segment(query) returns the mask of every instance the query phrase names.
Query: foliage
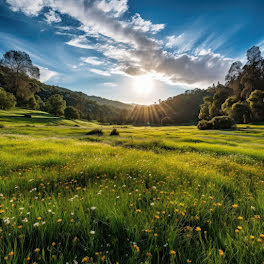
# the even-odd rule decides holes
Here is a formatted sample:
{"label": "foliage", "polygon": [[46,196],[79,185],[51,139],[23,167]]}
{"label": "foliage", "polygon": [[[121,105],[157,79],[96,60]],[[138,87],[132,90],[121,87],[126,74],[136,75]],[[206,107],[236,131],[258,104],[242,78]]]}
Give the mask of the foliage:
{"label": "foliage", "polygon": [[225,116],[217,116],[215,117],[209,122],[212,123],[212,128],[215,129],[228,129],[233,128],[235,124],[234,122],[235,121],[230,118],[231,117]]}
{"label": "foliage", "polygon": [[36,78],[38,79],[40,76],[39,68],[33,65],[30,57],[27,53],[20,51],[10,50],[3,55],[3,58],[0,63],[2,66],[7,67],[8,70],[4,70],[6,80],[4,81],[6,85],[5,89],[14,94],[18,100],[19,105],[21,102],[21,105],[25,103],[38,91],[39,87],[37,86],[35,81],[30,79],[29,77]]}
{"label": "foliage", "polygon": [[71,106],[67,106],[64,111],[64,114],[65,118],[70,119],[80,119],[80,114],[78,110],[75,107]]}
{"label": "foliage", "polygon": [[258,90],[256,90],[252,92],[247,100],[249,102],[250,108],[252,112],[253,118],[254,116],[254,121],[260,121],[264,120],[264,91]]}
{"label": "foliage", "polygon": [[[250,61],[240,70],[241,63],[237,62],[232,65],[228,73],[227,78],[228,81],[225,85],[217,84],[213,98],[205,98],[204,103],[200,109],[199,119],[210,120],[214,117],[227,115],[238,123],[248,123],[254,121],[264,121],[264,58],[259,57],[258,61],[253,63]],[[254,49],[259,50],[255,46]]]}
{"label": "foliage", "polygon": [[111,132],[110,135],[111,136],[119,136],[119,133],[115,127]]}
{"label": "foliage", "polygon": [[202,120],[198,122],[197,128],[201,130],[205,130],[212,129],[213,127],[212,122],[211,122],[207,120]]}
{"label": "foliage", "polygon": [[56,94],[49,97],[46,103],[46,108],[48,112],[55,115],[56,116],[62,116],[64,115],[64,111],[66,107],[66,102],[61,95],[57,94]]}
{"label": "foliage", "polygon": [[4,89],[0,87],[0,109],[2,109],[7,110],[12,108],[15,107],[16,103],[16,100],[13,94],[6,92]]}

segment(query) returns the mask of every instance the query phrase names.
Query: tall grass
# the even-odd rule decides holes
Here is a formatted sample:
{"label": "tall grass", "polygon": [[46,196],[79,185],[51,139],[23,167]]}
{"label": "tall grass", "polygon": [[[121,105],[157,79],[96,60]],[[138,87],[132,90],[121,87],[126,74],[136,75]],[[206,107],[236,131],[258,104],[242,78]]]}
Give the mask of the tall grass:
{"label": "tall grass", "polygon": [[[243,131],[218,131],[202,132],[193,127],[146,128],[142,127],[118,127],[119,137],[108,136],[113,127],[102,127],[106,133],[98,141],[96,136],[86,136],[87,130],[96,128],[96,124],[82,121],[80,127],[75,127],[72,122],[54,127],[45,125],[50,122],[50,116],[40,122],[33,119],[31,123],[21,121],[20,126],[15,123],[14,118],[3,114],[5,127],[0,131],[0,219],[1,223],[0,236],[0,263],[167,263],[262,263],[264,254],[264,234],[263,225],[264,209],[263,138],[259,136],[263,130],[263,126],[255,126]],[[35,126],[24,127],[28,123]]]}

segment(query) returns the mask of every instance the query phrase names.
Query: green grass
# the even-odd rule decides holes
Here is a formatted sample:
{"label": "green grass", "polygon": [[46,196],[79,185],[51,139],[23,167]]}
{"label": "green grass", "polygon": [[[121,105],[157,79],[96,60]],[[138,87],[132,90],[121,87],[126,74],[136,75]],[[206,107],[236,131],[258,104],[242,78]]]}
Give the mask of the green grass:
{"label": "green grass", "polygon": [[[84,263],[89,258],[90,263],[185,263],[189,260],[193,263],[262,263],[264,259],[264,191],[264,125],[239,125],[238,131],[199,131],[193,126],[163,127],[105,126],[95,122],[71,121],[55,117],[43,112],[18,109],[9,112],[0,111],[0,159],[0,263]],[[87,135],[88,132],[97,128],[105,132],[103,136]],[[108,136],[114,127],[118,129],[120,136],[113,137]],[[22,118],[25,113],[31,113],[32,119]]]}

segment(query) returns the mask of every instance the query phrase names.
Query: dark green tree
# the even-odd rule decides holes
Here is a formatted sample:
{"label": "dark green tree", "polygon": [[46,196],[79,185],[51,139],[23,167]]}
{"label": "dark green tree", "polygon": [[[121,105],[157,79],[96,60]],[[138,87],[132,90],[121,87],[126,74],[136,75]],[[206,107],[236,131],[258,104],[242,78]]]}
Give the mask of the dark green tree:
{"label": "dark green tree", "polygon": [[238,102],[238,98],[235,96],[230,96],[232,97],[228,97],[222,105],[221,108],[223,113],[226,115],[230,116],[232,111],[232,107],[234,103]]}
{"label": "dark green tree", "polygon": [[237,102],[233,104],[232,107],[231,111],[229,115],[236,123],[249,123],[251,120],[251,115],[249,105],[244,102]]}
{"label": "dark green tree", "polygon": [[2,109],[7,110],[12,108],[15,107],[16,103],[16,99],[12,93],[7,92],[2,88],[0,88],[0,109]]}
{"label": "dark green tree", "polygon": [[254,121],[263,121],[264,119],[264,91],[258,90],[254,90],[250,95],[247,101],[249,102],[250,107],[253,117]]}
{"label": "dark green tree", "polygon": [[31,109],[35,110],[39,108],[39,106],[35,98],[35,96],[32,96],[28,101],[27,106],[30,110]]}
{"label": "dark green tree", "polygon": [[46,103],[46,107],[48,112],[55,115],[56,116],[62,116],[64,115],[64,111],[66,107],[66,102],[61,95],[56,94],[49,97]]}
{"label": "dark green tree", "polygon": [[65,118],[70,119],[80,119],[80,114],[78,110],[75,107],[71,106],[67,106],[64,111],[64,114]]}

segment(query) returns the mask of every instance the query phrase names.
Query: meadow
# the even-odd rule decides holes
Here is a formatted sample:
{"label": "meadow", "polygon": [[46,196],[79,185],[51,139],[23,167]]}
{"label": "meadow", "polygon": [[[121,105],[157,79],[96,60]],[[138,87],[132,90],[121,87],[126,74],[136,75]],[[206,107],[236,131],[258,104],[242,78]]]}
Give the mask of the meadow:
{"label": "meadow", "polygon": [[[55,117],[43,112],[18,109],[0,112],[0,263],[139,263],[247,263],[262,264],[264,260],[264,125],[239,125],[237,130],[222,130],[200,131],[194,126],[144,127],[101,125],[95,122],[73,121]],[[101,136],[86,134],[96,128],[101,128],[105,133]],[[117,128],[120,136],[108,136],[113,128]],[[21,117],[26,113],[31,113],[32,119]]]}

